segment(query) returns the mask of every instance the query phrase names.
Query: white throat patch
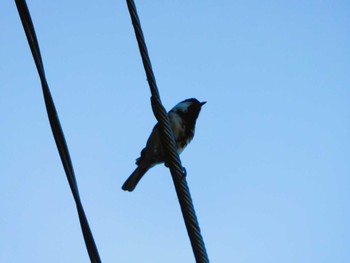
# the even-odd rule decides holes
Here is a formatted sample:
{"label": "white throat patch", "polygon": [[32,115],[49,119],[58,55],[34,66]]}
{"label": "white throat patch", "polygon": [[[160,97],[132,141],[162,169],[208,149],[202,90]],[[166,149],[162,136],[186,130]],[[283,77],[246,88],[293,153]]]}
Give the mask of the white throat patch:
{"label": "white throat patch", "polygon": [[187,111],[189,107],[192,103],[193,102],[188,101],[187,102],[183,102],[176,105],[173,109],[173,110],[177,110],[177,109],[185,112],[186,111]]}

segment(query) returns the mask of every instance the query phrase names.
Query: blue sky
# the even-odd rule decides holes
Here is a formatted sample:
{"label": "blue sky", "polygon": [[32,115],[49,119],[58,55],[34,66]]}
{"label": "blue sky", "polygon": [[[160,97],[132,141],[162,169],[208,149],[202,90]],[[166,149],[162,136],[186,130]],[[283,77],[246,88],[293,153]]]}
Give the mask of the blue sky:
{"label": "blue sky", "polygon": [[[188,181],[204,239],[211,262],[269,263],[350,262],[350,161],[350,15],[350,4],[346,1],[251,1],[140,1],[136,2],[164,107],[170,109],[181,100],[192,97],[208,101],[199,116],[195,138],[180,157],[188,173]],[[150,94],[126,4],[122,1],[84,2],[35,0],[28,3],[40,45],[46,73],[70,150],[83,204],[103,262],[195,262],[170,175],[165,166],[158,166],[149,171],[133,193],[122,192],[121,185],[135,168],[134,161],[139,155],[155,122],[150,105]],[[89,262],[74,203],[49,126],[39,79],[14,2],[5,1],[0,3],[1,60],[0,75],[1,148],[0,153],[0,262]]]}

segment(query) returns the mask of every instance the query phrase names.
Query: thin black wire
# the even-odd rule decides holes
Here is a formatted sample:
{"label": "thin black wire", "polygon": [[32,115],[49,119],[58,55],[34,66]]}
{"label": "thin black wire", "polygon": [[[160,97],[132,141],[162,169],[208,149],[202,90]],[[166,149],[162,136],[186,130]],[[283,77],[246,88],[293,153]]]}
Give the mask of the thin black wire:
{"label": "thin black wire", "polygon": [[160,125],[162,134],[161,138],[165,149],[169,166],[172,176],[181,208],[187,230],[191,243],[195,258],[197,263],[209,263],[209,259],[206,251],[204,242],[202,237],[189,190],[186,179],[184,169],[182,166],[177,150],[173,132],[170,127],[168,116],[166,111],[162,105],[157,86],[144,38],[135,4],[133,0],[126,0],[133,25],[146,74],[152,96],[151,99],[153,112]]}
{"label": "thin black wire", "polygon": [[28,8],[25,0],[15,0],[16,4],[31,50],[41,81],[44,98],[49,120],[54,137],[61,159],[76,205],[85,242],[91,262],[97,263],[101,262],[86,216],[80,199],[78,188],[71,160],[68,149],[55,107],[48,85],[45,75],[44,68],[39,47],[34,28]]}

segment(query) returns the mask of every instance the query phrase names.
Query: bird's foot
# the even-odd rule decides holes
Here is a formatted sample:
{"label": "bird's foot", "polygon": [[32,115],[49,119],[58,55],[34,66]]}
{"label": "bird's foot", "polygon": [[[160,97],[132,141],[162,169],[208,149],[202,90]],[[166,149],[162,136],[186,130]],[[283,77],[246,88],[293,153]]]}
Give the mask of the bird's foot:
{"label": "bird's foot", "polygon": [[181,167],[183,168],[182,173],[184,179],[187,175],[187,172],[185,167]]}
{"label": "bird's foot", "polygon": [[[182,167],[182,176],[184,179],[187,175],[187,172],[185,167]],[[163,164],[168,168],[169,168],[169,164],[166,162]]]}

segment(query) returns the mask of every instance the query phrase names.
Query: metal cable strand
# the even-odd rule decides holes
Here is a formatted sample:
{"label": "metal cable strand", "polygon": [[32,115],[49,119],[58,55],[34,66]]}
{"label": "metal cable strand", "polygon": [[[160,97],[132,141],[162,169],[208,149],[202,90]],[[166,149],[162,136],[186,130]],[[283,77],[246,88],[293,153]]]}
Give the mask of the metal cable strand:
{"label": "metal cable strand", "polygon": [[206,251],[205,246],[200,230],[189,190],[186,179],[186,173],[182,165],[178,154],[173,132],[170,127],[170,124],[166,110],[162,105],[157,86],[144,38],[137,12],[135,4],[133,0],[126,0],[133,25],[138,44],[150,89],[152,95],[151,100],[153,112],[160,126],[162,143],[166,152],[169,168],[171,172],[176,191],[179,201],[187,230],[191,243],[195,258],[197,263],[209,263],[209,259]]}
{"label": "metal cable strand", "polygon": [[41,56],[39,47],[34,28],[26,2],[23,0],[15,0],[15,1],[30,48],[38,71],[42,86],[43,95],[50,124],[63,166],[76,204],[77,209],[85,243],[91,262],[95,263],[99,263],[101,262],[96,245],[93,238],[81,201],[79,195],[79,193],[73,167],[64,135],[57,113],[50,91],[45,75],[43,63]]}

